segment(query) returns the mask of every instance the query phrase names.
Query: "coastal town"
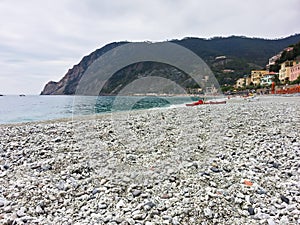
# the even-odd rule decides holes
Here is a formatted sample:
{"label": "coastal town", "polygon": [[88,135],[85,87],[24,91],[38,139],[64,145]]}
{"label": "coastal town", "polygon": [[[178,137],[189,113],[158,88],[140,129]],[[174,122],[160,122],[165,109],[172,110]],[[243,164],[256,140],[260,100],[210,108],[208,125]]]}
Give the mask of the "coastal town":
{"label": "coastal town", "polygon": [[300,91],[299,85],[300,81],[300,56],[295,57],[295,59],[285,61],[279,64],[280,68],[278,72],[274,72],[271,68],[275,66],[282,56],[285,51],[285,54],[293,51],[293,47],[288,47],[279,53],[275,55],[270,58],[267,65],[266,64],[266,69],[262,70],[252,70],[250,74],[238,79],[234,87],[237,89],[246,89],[246,87],[255,87],[265,91],[269,92],[271,87],[271,93],[275,94],[295,93],[299,93]]}
{"label": "coastal town", "polygon": [[[288,225],[300,224],[299,164],[300,158],[300,105],[299,96],[275,94],[285,91],[290,93],[300,87],[297,83],[299,79],[292,80],[299,68],[298,53],[293,55],[287,60],[283,60],[287,51],[283,52],[278,60],[271,61],[265,70],[254,70],[241,81],[241,92],[252,91],[247,95],[227,96],[221,100],[205,94],[215,94],[217,90],[214,86],[207,86],[204,94],[206,98],[195,103],[177,104],[172,96],[165,96],[164,102],[170,100],[171,106],[157,107],[161,96],[155,96],[154,107],[148,107],[145,96],[123,96],[123,101],[115,101],[115,96],[33,96],[23,98],[16,96],[1,97],[4,123],[0,121],[0,184],[0,225],[21,225],[32,224],[47,225],[51,224],[152,225],[192,225],[229,224],[233,225],[248,224]],[[224,72],[235,77],[238,73],[229,67],[230,60],[226,56],[215,59],[214,70],[220,65]],[[256,97],[252,92],[260,93],[264,86],[276,95]],[[256,66],[248,61],[244,64]],[[117,105],[125,106],[121,111]]]}
{"label": "coastal town", "polygon": [[0,67],[0,225],[300,225],[300,0],[244,1],[155,0],[151,1],[127,0],[88,0],[82,1],[60,0],[44,1],[0,0]]}

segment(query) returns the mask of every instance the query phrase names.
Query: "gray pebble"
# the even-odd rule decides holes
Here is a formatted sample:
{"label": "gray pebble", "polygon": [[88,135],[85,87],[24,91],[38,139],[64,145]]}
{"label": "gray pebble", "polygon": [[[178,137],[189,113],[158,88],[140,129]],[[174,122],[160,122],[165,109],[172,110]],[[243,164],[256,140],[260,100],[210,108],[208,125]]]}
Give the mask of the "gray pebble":
{"label": "gray pebble", "polygon": [[289,204],[290,200],[286,197],[283,195],[280,196],[280,197],[282,201],[288,204]]}
{"label": "gray pebble", "polygon": [[135,220],[142,220],[146,218],[147,214],[141,213],[139,213],[134,215],[131,217]]}
{"label": "gray pebble", "polygon": [[205,216],[209,218],[212,218],[213,217],[213,213],[212,213],[211,209],[206,207],[206,209],[205,207],[203,211]]}
{"label": "gray pebble", "polygon": [[215,167],[211,167],[210,169],[212,169],[210,170],[216,173],[221,172],[221,170],[220,169]]}
{"label": "gray pebble", "polygon": [[254,215],[255,213],[255,212],[254,208],[250,207],[248,209],[249,215]]}
{"label": "gray pebble", "polygon": [[98,208],[101,209],[105,209],[109,206],[106,205],[108,204],[102,203],[98,205]]}
{"label": "gray pebble", "polygon": [[142,192],[141,190],[134,190],[132,193],[134,197],[138,197]]}
{"label": "gray pebble", "polygon": [[272,218],[269,218],[267,221],[268,225],[276,225],[276,224]]}

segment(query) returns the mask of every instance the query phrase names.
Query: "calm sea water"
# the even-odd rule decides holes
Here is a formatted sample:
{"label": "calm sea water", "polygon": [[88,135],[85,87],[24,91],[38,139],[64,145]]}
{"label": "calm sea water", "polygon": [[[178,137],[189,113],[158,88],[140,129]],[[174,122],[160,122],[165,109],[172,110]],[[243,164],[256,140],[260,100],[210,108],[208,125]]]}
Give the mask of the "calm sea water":
{"label": "calm sea water", "polygon": [[118,97],[110,96],[89,97],[83,96],[27,96],[23,97],[17,96],[0,96],[0,124],[38,121],[42,121],[52,119],[67,118],[78,115],[89,115],[97,113],[107,113],[111,112],[133,110],[178,106],[191,101],[197,100],[196,98],[184,97],[148,97],[142,96],[135,97],[116,96]]}

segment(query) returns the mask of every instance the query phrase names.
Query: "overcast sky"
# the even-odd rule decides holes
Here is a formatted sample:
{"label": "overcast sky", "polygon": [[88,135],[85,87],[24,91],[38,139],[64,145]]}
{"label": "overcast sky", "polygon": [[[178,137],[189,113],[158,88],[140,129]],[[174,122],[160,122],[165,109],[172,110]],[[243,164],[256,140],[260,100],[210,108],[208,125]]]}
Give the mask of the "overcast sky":
{"label": "overcast sky", "polygon": [[285,37],[300,32],[300,0],[253,0],[249,1],[233,0],[153,0],[149,1],[143,0],[28,0],[0,0],[0,94],[39,94],[47,82],[51,80],[58,81],[64,76],[68,69],[79,62],[82,57],[110,42],[123,40],[134,41],[161,41],[169,39],[180,39],[188,36],[209,38],[215,36],[243,35],[252,37],[277,38]]}

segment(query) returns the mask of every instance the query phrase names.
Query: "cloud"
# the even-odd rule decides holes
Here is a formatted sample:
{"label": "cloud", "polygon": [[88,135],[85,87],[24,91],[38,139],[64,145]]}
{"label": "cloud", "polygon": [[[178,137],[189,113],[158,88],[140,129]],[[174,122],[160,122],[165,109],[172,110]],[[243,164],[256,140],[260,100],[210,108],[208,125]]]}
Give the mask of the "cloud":
{"label": "cloud", "polygon": [[[146,40],[159,41],[190,36],[204,37],[236,35],[253,36],[272,38],[282,37],[299,32],[300,26],[298,22],[300,7],[298,0],[268,0],[264,1],[258,0],[247,1],[231,0],[224,1],[220,0],[201,1],[197,0],[154,0],[150,1],[130,0],[87,0],[83,1],[61,0],[44,1],[34,0],[21,1],[13,0],[0,0],[0,61],[1,66],[0,79],[0,93],[15,93],[23,92],[38,94],[46,81],[60,79],[73,64],[77,64],[83,56],[100,47],[110,42],[123,40],[136,41],[142,41]],[[24,81],[28,80],[26,87],[15,86],[8,80],[20,80],[21,75]],[[29,82],[34,80],[31,75],[35,75],[34,82]]]}

